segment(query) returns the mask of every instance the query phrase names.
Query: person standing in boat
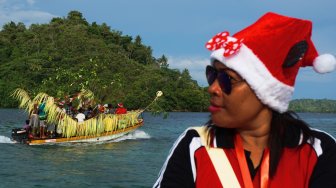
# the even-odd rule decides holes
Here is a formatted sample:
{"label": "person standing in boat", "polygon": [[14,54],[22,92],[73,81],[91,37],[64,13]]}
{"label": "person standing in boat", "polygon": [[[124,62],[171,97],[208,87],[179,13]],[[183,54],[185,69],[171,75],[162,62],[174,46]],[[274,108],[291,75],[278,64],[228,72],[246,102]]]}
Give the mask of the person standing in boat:
{"label": "person standing in boat", "polygon": [[311,128],[293,112],[288,112],[288,106],[294,90],[295,79],[301,67],[312,66],[317,73],[325,73],[333,71],[336,66],[335,56],[328,54],[319,55],[311,39],[312,27],[311,21],[294,18],[272,13],[266,13],[256,22],[232,36],[227,32],[222,32],[216,35],[206,43],[206,48],[212,51],[211,56],[211,63],[206,68],[206,77],[209,84],[210,104],[209,110],[211,114],[211,118],[205,126],[189,128],[178,138],[162,168],[154,187],[234,187],[257,188],[290,187],[301,188],[306,187],[315,188],[319,187],[330,188],[336,188],[336,142],[332,136],[322,131]]}
{"label": "person standing in boat", "polygon": [[29,126],[31,127],[32,131],[32,133],[31,131],[33,137],[37,137],[38,130],[39,128],[40,122],[38,114],[38,104],[34,104],[33,109],[31,112],[30,116],[29,117]]}
{"label": "person standing in boat", "polygon": [[63,106],[62,104],[64,110],[67,115],[72,117],[74,116],[73,109],[73,102],[72,104],[73,99],[74,98],[72,98],[67,95],[66,95],[64,99],[64,102],[62,102]]}
{"label": "person standing in boat", "polygon": [[46,138],[45,133],[46,129],[45,131],[46,127],[46,123],[45,121],[47,116],[45,110],[45,102],[42,102],[38,107],[39,125],[40,123],[40,138]]}
{"label": "person standing in boat", "polygon": [[115,114],[126,114],[127,113],[127,109],[124,107],[122,103],[118,103],[118,106],[115,111]]}

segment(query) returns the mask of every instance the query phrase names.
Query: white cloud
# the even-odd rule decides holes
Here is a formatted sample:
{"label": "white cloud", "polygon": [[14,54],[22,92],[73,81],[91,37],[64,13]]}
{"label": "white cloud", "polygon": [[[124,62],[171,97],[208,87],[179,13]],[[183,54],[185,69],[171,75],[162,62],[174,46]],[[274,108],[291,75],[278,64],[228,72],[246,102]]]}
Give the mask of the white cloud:
{"label": "white cloud", "polygon": [[11,21],[18,22],[22,22],[26,25],[28,26],[34,23],[45,23],[50,21],[52,19],[50,18],[56,17],[56,16],[46,12],[30,10],[19,10],[14,12],[0,13],[0,25],[2,25]]}
{"label": "white cloud", "polygon": [[27,26],[28,26],[34,23],[45,23],[50,21],[52,17],[57,17],[57,16],[47,12],[36,10],[35,11],[33,6],[35,2],[35,0],[28,0],[24,2],[20,1],[12,1],[0,0],[0,25],[1,27],[5,24],[12,21],[17,23],[18,22],[22,22]]}
{"label": "white cloud", "polygon": [[209,63],[209,59],[205,58],[195,57],[168,57],[168,60],[169,68],[182,70],[187,69],[188,69],[192,79],[196,80],[200,86],[204,86],[203,87],[208,85],[205,76],[205,68]]}

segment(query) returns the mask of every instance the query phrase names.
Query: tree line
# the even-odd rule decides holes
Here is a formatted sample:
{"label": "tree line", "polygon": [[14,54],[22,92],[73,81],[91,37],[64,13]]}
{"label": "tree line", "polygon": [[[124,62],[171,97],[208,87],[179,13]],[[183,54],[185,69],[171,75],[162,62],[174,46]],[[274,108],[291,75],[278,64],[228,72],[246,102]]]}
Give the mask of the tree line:
{"label": "tree line", "polygon": [[[141,36],[132,37],[113,29],[105,23],[100,24],[87,22],[80,11],[70,11],[67,16],[62,18],[58,17],[52,19],[48,24],[33,24],[27,27],[22,23],[10,22],[4,25],[0,33],[0,108],[17,107],[19,102],[10,97],[14,89],[19,88],[25,89],[33,96],[40,92],[44,92],[52,96],[59,98],[76,93],[82,89],[91,90],[96,96],[97,102],[116,104],[121,102],[130,109],[145,108],[155,97],[156,91],[162,90],[164,94],[156,104],[165,111],[195,111],[199,112],[206,111],[209,104],[209,96],[207,92],[207,87],[201,87],[191,77],[187,68],[182,71],[169,68],[168,60],[165,55],[157,58],[152,56],[152,48],[142,43]],[[295,100],[291,102],[290,109],[295,111],[324,112],[336,112],[335,101],[328,100],[316,101],[308,100]]]}
{"label": "tree line", "polygon": [[290,102],[289,109],[296,112],[303,112],[322,113],[336,113],[336,100],[322,99],[295,99],[297,100],[293,100]]}

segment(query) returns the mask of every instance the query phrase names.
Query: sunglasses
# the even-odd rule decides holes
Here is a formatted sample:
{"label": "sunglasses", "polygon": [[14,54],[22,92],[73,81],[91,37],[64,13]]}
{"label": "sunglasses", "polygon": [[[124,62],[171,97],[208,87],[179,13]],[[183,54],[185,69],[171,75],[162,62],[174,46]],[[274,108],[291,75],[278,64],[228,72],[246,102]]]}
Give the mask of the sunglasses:
{"label": "sunglasses", "polygon": [[218,80],[221,90],[228,95],[231,93],[232,89],[232,85],[242,81],[244,80],[238,80],[234,78],[225,72],[225,70],[231,70],[229,69],[224,69],[218,70],[213,67],[209,65],[206,68],[206,76],[209,86],[213,84],[216,79]]}

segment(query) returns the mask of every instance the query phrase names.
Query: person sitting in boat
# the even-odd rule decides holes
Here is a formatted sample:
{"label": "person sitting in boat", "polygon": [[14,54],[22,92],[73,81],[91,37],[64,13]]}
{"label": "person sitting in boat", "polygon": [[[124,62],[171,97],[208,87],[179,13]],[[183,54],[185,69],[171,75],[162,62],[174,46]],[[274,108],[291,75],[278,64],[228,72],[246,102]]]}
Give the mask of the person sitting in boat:
{"label": "person sitting in boat", "polygon": [[84,115],[83,110],[81,107],[78,111],[78,114],[74,117],[77,119],[78,123],[78,124],[82,124],[84,122],[85,118],[85,113]]}
{"label": "person sitting in boat", "polygon": [[22,127],[27,131],[25,132],[30,132],[31,127],[29,125],[30,121],[28,118],[25,122],[24,126]]}
{"label": "person sitting in boat", "polygon": [[72,111],[72,117],[75,118],[76,118],[76,115],[80,112],[75,108],[73,108]]}
{"label": "person sitting in boat", "polygon": [[105,111],[105,106],[100,104],[98,104],[97,109],[98,109],[98,113],[104,113]]}
{"label": "person sitting in boat", "polygon": [[124,107],[122,103],[118,103],[118,107],[115,112],[115,114],[126,114],[127,113],[127,109]]}
{"label": "person sitting in boat", "polygon": [[90,112],[91,118],[93,118],[99,114],[100,113],[98,109],[98,106],[97,106],[93,108],[91,114]]}
{"label": "person sitting in boat", "polygon": [[104,104],[104,114],[108,114],[109,112],[108,104]]}
{"label": "person sitting in boat", "polygon": [[40,138],[46,138],[45,134],[46,122],[45,124],[46,116],[47,116],[45,110],[45,102],[41,103],[38,107],[38,112],[40,127]]}
{"label": "person sitting in boat", "polygon": [[90,104],[89,106],[84,112],[84,113],[86,117],[86,119],[88,119],[92,117],[93,108],[92,108]]}
{"label": "person sitting in boat", "polygon": [[107,114],[114,114],[115,113],[115,109],[113,108],[112,104],[108,104],[107,107]]}

